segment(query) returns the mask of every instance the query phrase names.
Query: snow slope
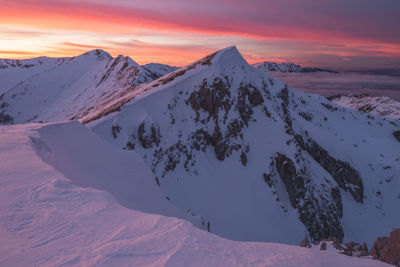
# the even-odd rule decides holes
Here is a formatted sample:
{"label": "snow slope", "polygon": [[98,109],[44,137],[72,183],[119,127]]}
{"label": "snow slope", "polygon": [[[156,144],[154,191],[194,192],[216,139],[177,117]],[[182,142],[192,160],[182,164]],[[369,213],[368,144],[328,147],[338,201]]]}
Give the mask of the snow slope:
{"label": "snow slope", "polygon": [[146,68],[139,65],[128,57],[120,56],[113,58],[106,52],[102,50],[94,50],[77,57],[67,58],[39,58],[24,60],[0,60],[0,124],[48,121],[61,121],[70,119],[81,120],[95,111],[100,110],[109,103],[131,91],[135,91],[138,85],[151,81],[173,70],[161,65],[151,65]]}
{"label": "snow slope", "polygon": [[229,47],[141,87],[143,94],[127,96],[112,109],[97,115],[100,119],[90,123],[93,130],[107,141],[127,150],[133,150],[141,155],[157,176],[163,189],[174,204],[181,208],[206,217],[211,223],[210,231],[226,238],[243,241],[260,241],[298,244],[306,235],[312,239],[322,239],[334,236],[345,241],[367,242],[370,246],[378,236],[385,235],[400,224],[400,215],[397,208],[400,203],[400,144],[392,134],[400,129],[397,121],[360,113],[336,105],[319,96],[293,90],[282,82],[250,66],[242,57],[235,47]]}
{"label": "snow slope", "polygon": [[400,119],[400,102],[386,96],[374,96],[366,94],[359,95],[337,95],[328,97],[329,100],[341,106],[364,112],[370,113],[378,115],[396,119]]}
{"label": "snow slope", "polygon": [[[246,243],[227,240],[194,227],[188,220],[199,219],[184,214],[171,205],[162,195],[155,182],[153,176],[136,153],[123,151],[104,142],[79,123],[68,123],[47,125],[29,124],[10,126],[0,126],[0,208],[0,266],[228,266],[389,266],[379,262],[367,259],[361,259],[339,255],[332,251],[323,251],[279,244],[267,243]],[[130,196],[124,186],[129,187]]]}
{"label": "snow slope", "polygon": [[163,76],[169,73],[178,69],[178,67],[171,66],[163,64],[157,63],[148,63],[150,64],[143,65],[141,66],[145,69],[150,73],[154,76],[152,77],[158,78]]}

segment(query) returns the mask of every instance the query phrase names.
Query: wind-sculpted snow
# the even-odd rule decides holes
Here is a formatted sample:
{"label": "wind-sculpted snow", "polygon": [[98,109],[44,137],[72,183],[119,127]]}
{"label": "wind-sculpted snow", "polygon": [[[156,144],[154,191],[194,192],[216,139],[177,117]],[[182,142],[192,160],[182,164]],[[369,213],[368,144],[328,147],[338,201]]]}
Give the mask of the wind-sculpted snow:
{"label": "wind-sculpted snow", "polygon": [[163,197],[154,180],[154,176],[135,153],[123,151],[104,142],[79,123],[51,124],[50,125],[30,124],[0,127],[0,234],[1,238],[0,253],[0,266],[24,266],[289,266],[368,266],[389,266],[370,259],[361,259],[338,254],[328,246],[328,250],[324,251],[272,243],[250,243],[231,241],[197,228],[187,221],[197,216],[187,215],[174,207]]}
{"label": "wind-sculpted snow", "polygon": [[[161,187],[178,207],[206,217],[210,222],[210,232],[236,240],[255,241],[270,241],[297,244],[306,236],[314,240],[336,237],[340,239],[371,243],[379,236],[395,227],[400,221],[400,216],[395,210],[400,201],[399,181],[400,165],[399,144],[393,134],[400,126],[396,121],[359,113],[336,105],[319,96],[295,91],[280,81],[248,65],[236,48],[230,47],[141,87],[145,94],[125,100],[119,111],[91,124],[95,132],[110,142],[126,150],[133,150],[142,156],[155,174]],[[285,166],[291,166],[288,173]]]}

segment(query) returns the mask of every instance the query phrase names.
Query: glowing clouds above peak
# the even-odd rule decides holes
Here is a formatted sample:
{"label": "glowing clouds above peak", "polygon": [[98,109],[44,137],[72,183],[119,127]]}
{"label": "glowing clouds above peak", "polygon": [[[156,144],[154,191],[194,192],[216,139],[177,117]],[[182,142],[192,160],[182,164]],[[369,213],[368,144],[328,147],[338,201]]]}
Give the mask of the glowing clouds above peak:
{"label": "glowing clouds above peak", "polygon": [[[246,1],[230,0],[210,1],[179,0],[161,1],[115,0],[111,2],[103,0],[35,0],[20,0],[8,1],[0,0],[0,34],[2,38],[0,45],[0,57],[18,57],[18,53],[10,53],[20,51],[20,58],[29,54],[64,55],[72,55],[96,47],[102,48],[113,54],[125,54],[131,56],[140,63],[157,62],[183,65],[202,56],[207,53],[235,43],[251,62],[269,59],[295,60],[309,64],[338,65],[337,61],[315,61],[318,55],[329,55],[348,59],[355,64],[365,57],[370,59],[371,67],[393,66],[400,62],[400,34],[397,28],[400,23],[397,13],[400,9],[400,2],[396,0],[371,1],[359,0],[346,1],[342,0],[332,1],[323,0],[317,1],[308,0],[290,1],[256,0]],[[344,65],[350,62],[342,60]]]}

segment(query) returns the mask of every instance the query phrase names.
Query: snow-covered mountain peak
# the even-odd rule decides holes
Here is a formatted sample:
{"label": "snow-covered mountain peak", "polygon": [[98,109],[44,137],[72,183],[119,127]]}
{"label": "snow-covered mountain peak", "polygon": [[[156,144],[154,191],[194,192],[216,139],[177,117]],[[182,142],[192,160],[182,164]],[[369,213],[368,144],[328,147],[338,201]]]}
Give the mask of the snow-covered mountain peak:
{"label": "snow-covered mountain peak", "polygon": [[211,62],[212,63],[226,64],[244,65],[248,64],[242,56],[240,52],[238,50],[236,46],[231,46],[226,48],[225,48],[218,51],[215,55]]}
{"label": "snow-covered mountain peak", "polygon": [[113,57],[110,54],[104,50],[100,49],[94,49],[92,50],[87,52],[82,55],[87,56],[95,56],[99,58],[99,59],[103,59],[107,58],[109,59]]}
{"label": "snow-covered mountain peak", "polygon": [[151,73],[148,69],[141,66],[130,58],[122,55],[114,58],[102,49],[96,49],[78,56],[67,58],[39,58],[24,60],[0,60],[0,124],[8,124],[30,122],[67,120],[69,119],[80,120],[94,112],[98,112],[115,100],[136,89],[139,85],[150,82],[159,77],[158,75],[169,72],[169,69],[159,70],[158,74]]}
{"label": "snow-covered mountain peak", "polygon": [[[399,145],[392,133],[400,126],[382,118],[369,119],[366,115],[342,108],[319,96],[296,91],[280,81],[248,65],[236,48],[226,48],[139,88],[140,94],[132,95],[123,101],[118,102],[102,115],[109,114],[104,119],[92,122],[93,130],[112,143],[126,150],[134,150],[142,156],[157,176],[161,186],[177,206],[205,216],[211,221],[211,230],[217,234],[237,240],[272,241],[295,244],[299,242],[306,233],[313,239],[336,237],[340,239],[347,238],[361,242],[375,240],[378,233],[357,226],[362,222],[379,217],[383,223],[371,222],[371,227],[382,230],[400,219],[392,210],[393,203],[380,198],[383,193],[393,196],[400,194],[396,188],[383,186],[386,180],[378,181],[381,177],[398,176],[395,170],[400,170],[399,162],[400,156],[394,147]],[[390,159],[390,168],[382,165],[382,158]],[[379,151],[380,156],[364,153],[367,151]],[[364,240],[357,240],[362,235]]]}

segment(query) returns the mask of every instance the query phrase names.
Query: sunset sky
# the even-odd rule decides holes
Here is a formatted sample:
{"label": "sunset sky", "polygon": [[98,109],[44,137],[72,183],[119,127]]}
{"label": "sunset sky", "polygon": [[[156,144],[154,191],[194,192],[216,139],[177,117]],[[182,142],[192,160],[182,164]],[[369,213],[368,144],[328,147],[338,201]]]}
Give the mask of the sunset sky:
{"label": "sunset sky", "polygon": [[346,68],[400,68],[400,0],[394,0],[200,0],[112,0],[0,0],[0,58],[26,58],[40,56],[74,56],[95,48],[102,48],[114,56],[121,54],[130,56],[140,64],[156,62],[180,66],[187,64],[225,46],[236,45],[250,63],[266,60],[281,62],[290,61],[308,66]]}

